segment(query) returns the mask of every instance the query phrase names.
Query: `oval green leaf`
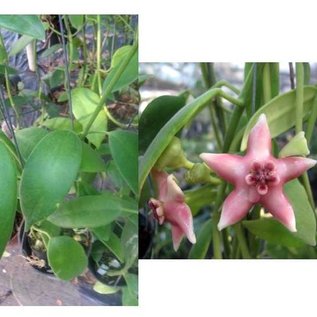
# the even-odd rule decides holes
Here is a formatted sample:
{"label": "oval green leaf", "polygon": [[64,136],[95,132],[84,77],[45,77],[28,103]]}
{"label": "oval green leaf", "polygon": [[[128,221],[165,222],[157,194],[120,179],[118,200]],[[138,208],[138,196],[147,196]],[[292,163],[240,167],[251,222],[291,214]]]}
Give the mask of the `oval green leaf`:
{"label": "oval green leaf", "polygon": [[139,168],[139,186],[141,190],[146,178],[150,172],[155,163],[161,155],[172,139],[179,131],[180,129],[197,115],[197,113],[203,109],[211,99],[219,95],[222,90],[218,88],[214,88],[209,90],[205,93],[200,96],[193,101],[186,105],[181,109],[162,127],[148,147],[146,151],[140,161]]}
{"label": "oval green leaf", "polygon": [[57,236],[59,237],[54,237],[49,240],[47,253],[48,257],[48,261],[55,275],[59,278],[63,280],[69,280],[79,275],[84,271],[87,266],[88,262],[87,257],[82,246],[76,241],[73,238],[65,236]]}
{"label": "oval green leaf", "polygon": [[[76,88],[71,91],[72,97],[72,102],[73,112],[75,117],[82,125],[84,131],[88,124],[92,115],[97,107],[100,101],[99,97],[96,93],[91,90],[87,88]],[[104,110],[102,109],[91,126],[88,134],[87,139],[94,145],[95,145],[98,149],[104,139],[106,133],[107,125],[107,118]]]}
{"label": "oval green leaf", "polygon": [[117,130],[109,133],[109,144],[111,153],[114,161],[119,172],[135,195],[138,195],[138,177],[137,173],[138,167],[138,138],[137,134],[132,132],[120,130]]}
{"label": "oval green leaf", "polygon": [[72,131],[54,131],[45,136],[36,146],[29,157],[25,165],[20,184],[20,199],[22,211],[26,219],[26,231],[32,225],[37,222],[44,219],[56,210],[57,206],[67,194],[76,178],[81,162],[82,147],[81,142],[77,136]]}
{"label": "oval green leaf", "polygon": [[60,207],[47,219],[57,225],[64,228],[77,228],[86,227],[91,228],[106,225],[112,222],[124,213],[136,213],[136,206],[129,201],[121,198],[110,192],[107,192],[101,195],[79,197],[73,200],[62,203]]}
{"label": "oval green leaf", "polygon": [[[243,137],[241,145],[241,151],[245,150],[247,145],[248,135],[262,113],[266,115],[272,138],[286,131],[292,127],[295,123],[296,119],[295,102],[296,95],[295,94],[295,90],[286,93],[278,96],[274,98],[269,102],[259,109],[252,117],[249,121],[246,127]],[[311,110],[316,92],[316,88],[312,86],[305,86],[304,89],[304,99],[303,116],[306,116]]]}
{"label": "oval green leaf", "polygon": [[204,223],[199,232],[197,236],[197,240],[196,244],[193,245],[190,251],[189,256],[190,259],[201,259],[205,258],[210,244],[212,240],[212,232],[213,228],[212,227],[212,222],[210,218],[209,220]]}
{"label": "oval green leaf", "polygon": [[0,194],[1,192],[0,201],[0,259],[4,251],[7,243],[10,238],[13,229],[13,225],[15,217],[16,208],[17,202],[17,175],[16,166],[15,162],[8,151],[5,145],[0,141]]}
{"label": "oval green leaf", "polygon": [[82,157],[80,169],[83,172],[95,173],[96,172],[102,172],[106,170],[106,165],[104,161],[102,159],[100,155],[97,151],[93,149],[87,144],[83,142],[82,143]]}
{"label": "oval green leaf", "polygon": [[0,15],[0,26],[11,31],[27,35],[39,40],[45,40],[45,30],[39,16],[35,15]]}
{"label": "oval green leaf", "polygon": [[41,128],[31,127],[29,128],[22,129],[16,131],[16,137],[18,146],[23,159],[26,161],[34,148],[41,139],[48,134],[48,131]]}
{"label": "oval green leaf", "polygon": [[[112,92],[118,91],[122,88],[126,87],[138,78],[138,54],[137,50],[136,50],[120,77],[115,84],[111,91]],[[116,74],[120,65],[128,55],[133,48],[133,46],[123,46],[116,51],[112,58],[111,65],[111,70],[104,82],[103,87],[104,91]]]}
{"label": "oval green leaf", "polygon": [[147,105],[140,118],[139,125],[139,150],[142,155],[146,150],[149,145],[160,130],[175,114],[177,112],[185,105],[186,101],[186,95],[181,95],[179,96],[161,96],[155,99]]}
{"label": "oval green leaf", "polygon": [[248,230],[258,237],[273,243],[283,245],[287,247],[298,247],[302,246],[304,242],[309,245],[316,246],[316,222],[314,212],[310,206],[306,192],[304,188],[297,179],[287,183],[284,187],[284,190],[294,210],[296,221],[297,232],[293,233],[289,231],[282,225],[274,219],[269,218],[269,219],[264,218],[262,219],[250,221],[244,221],[243,224]]}

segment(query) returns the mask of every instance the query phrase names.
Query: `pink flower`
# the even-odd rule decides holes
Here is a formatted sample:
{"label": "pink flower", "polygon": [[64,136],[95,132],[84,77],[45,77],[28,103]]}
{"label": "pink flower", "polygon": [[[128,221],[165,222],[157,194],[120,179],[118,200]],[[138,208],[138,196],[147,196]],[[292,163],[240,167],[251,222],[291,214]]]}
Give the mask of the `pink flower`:
{"label": "pink flower", "polygon": [[283,184],[291,180],[298,177],[305,171],[315,165],[316,161],[308,158],[300,157],[289,157],[278,159],[272,156],[271,151],[271,138],[269,128],[266,120],[266,116],[262,113],[249,135],[246,156],[242,156],[229,154],[212,154],[204,153],[200,155],[207,165],[213,170],[222,178],[234,185],[234,189],[225,200],[223,206],[220,220],[218,224],[218,229],[220,230],[239,221],[246,216],[252,206],[259,203],[279,221],[292,232],[296,232],[296,222],[293,209],[283,191]]}
{"label": "pink flower", "polygon": [[191,211],[189,207],[185,202],[185,198],[183,192],[177,184],[173,175],[170,175],[163,171],[152,170],[152,176],[157,184],[158,192],[158,199],[150,198],[149,205],[153,212],[154,217],[158,220],[159,224],[162,224],[166,221],[170,223],[172,227],[172,237],[174,250],[177,251],[184,235],[186,235],[188,239],[192,244],[196,243],[196,238],[193,229],[193,221]]}

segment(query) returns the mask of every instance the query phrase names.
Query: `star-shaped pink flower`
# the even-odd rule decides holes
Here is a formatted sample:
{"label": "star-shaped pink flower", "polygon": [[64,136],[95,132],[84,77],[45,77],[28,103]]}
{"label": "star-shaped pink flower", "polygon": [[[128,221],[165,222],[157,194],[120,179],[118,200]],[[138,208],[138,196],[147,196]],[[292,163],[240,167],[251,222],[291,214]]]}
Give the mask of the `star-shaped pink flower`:
{"label": "star-shaped pink flower", "polygon": [[234,185],[234,189],[225,200],[223,206],[220,220],[218,224],[218,229],[220,230],[239,221],[246,216],[251,207],[255,204],[259,203],[279,221],[292,232],[296,232],[296,222],[293,209],[283,191],[283,184],[299,176],[308,169],[315,165],[316,161],[308,158],[300,157],[289,157],[278,159],[272,156],[271,151],[271,138],[269,128],[266,120],[266,116],[262,113],[249,135],[246,155],[242,156],[230,154],[214,154],[204,153],[200,155],[203,161],[222,178]]}
{"label": "star-shaped pink flower", "polygon": [[170,223],[172,227],[172,231],[173,247],[176,252],[182,240],[185,234],[191,243],[196,243],[196,238],[193,229],[193,222],[191,210],[185,202],[185,197],[181,189],[177,184],[173,175],[170,175],[163,171],[152,170],[152,175],[157,185],[158,191],[158,199],[150,198],[149,205],[153,212],[154,217],[158,220],[159,224],[162,224],[166,221]]}

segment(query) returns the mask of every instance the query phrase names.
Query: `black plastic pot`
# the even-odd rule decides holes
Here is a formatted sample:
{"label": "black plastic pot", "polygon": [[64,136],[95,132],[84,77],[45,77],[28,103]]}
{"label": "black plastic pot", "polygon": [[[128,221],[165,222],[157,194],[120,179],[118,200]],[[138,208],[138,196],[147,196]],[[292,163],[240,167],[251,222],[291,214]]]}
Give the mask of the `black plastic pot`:
{"label": "black plastic pot", "polygon": [[98,281],[110,286],[125,286],[126,284],[125,280],[123,276],[110,276],[106,273],[110,270],[113,271],[120,270],[123,266],[113,254],[109,250],[105,250],[102,255],[102,259],[97,263],[90,254],[88,261],[88,267],[90,271]]}
{"label": "black plastic pot", "polygon": [[24,229],[24,222],[23,222],[20,228],[19,233],[19,242],[21,246],[23,255],[31,266],[35,269],[43,273],[49,274],[53,274],[53,272],[50,266],[49,266],[46,252],[35,250],[32,246],[32,242],[28,235],[28,234]]}

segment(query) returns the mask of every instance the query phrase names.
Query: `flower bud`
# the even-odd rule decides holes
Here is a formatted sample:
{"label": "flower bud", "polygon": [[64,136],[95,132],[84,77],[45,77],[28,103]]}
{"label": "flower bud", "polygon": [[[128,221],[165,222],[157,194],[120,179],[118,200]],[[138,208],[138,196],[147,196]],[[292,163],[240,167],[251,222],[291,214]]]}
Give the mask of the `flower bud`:
{"label": "flower bud", "polygon": [[308,148],[307,141],[305,137],[305,132],[301,131],[288,142],[282,149],[279,154],[280,158],[298,155],[303,156],[308,156],[310,152]]}
{"label": "flower bud", "polygon": [[189,162],[185,156],[184,152],[181,145],[180,139],[176,137],[174,137],[171,142],[164,151],[160,157],[157,161],[155,165],[155,168],[159,170],[163,170],[165,167],[177,169],[175,168],[186,167],[187,167],[193,163]]}
{"label": "flower bud", "polygon": [[210,169],[203,163],[195,163],[191,169],[185,174],[185,179],[188,184],[205,183],[211,182],[210,181]]}

